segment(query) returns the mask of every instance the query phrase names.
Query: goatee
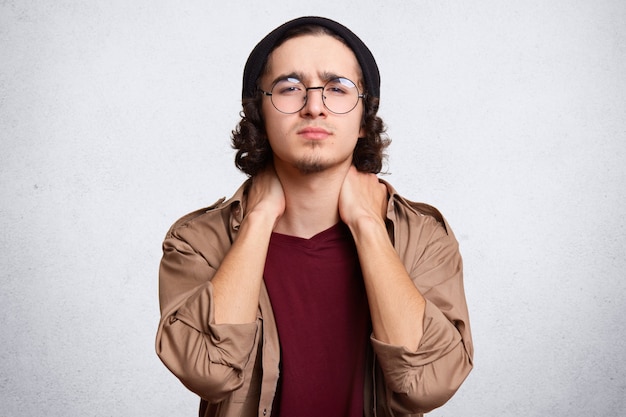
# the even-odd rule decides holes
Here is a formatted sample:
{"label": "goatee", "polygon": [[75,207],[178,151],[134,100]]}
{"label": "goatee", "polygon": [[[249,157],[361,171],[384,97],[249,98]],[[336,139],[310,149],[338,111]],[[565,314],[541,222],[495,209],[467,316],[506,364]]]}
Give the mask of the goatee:
{"label": "goatee", "polygon": [[322,163],[321,161],[309,160],[301,160],[296,163],[296,167],[302,174],[307,175],[322,172],[327,168],[327,164]]}

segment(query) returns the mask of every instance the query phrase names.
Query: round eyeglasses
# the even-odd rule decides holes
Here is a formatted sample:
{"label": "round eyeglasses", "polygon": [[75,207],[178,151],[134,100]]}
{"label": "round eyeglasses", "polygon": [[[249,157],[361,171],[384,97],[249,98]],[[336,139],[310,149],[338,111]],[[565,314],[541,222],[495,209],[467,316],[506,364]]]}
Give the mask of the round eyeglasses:
{"label": "round eyeglasses", "polygon": [[273,105],[280,113],[291,114],[298,112],[304,108],[307,102],[309,90],[321,90],[323,105],[331,112],[337,114],[343,114],[348,113],[356,107],[360,98],[364,98],[365,95],[360,93],[356,85],[349,79],[340,77],[329,80],[324,86],[314,87],[306,87],[298,78],[288,77],[275,82],[270,92],[260,90],[265,96],[269,96]]}

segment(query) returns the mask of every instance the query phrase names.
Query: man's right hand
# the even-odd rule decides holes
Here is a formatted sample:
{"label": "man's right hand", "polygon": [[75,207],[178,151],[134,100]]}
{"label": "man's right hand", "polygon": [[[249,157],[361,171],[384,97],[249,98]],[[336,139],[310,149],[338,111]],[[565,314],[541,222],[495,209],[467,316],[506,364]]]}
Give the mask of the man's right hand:
{"label": "man's right hand", "polygon": [[269,165],[265,170],[253,177],[251,186],[248,192],[245,217],[258,214],[270,216],[266,219],[272,219],[275,225],[285,211],[285,198],[282,186],[273,166]]}

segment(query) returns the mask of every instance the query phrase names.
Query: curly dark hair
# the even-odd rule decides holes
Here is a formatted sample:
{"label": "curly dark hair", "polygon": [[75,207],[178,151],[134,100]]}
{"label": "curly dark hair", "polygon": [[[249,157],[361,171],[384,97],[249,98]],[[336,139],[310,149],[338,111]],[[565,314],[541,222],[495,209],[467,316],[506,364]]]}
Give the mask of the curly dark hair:
{"label": "curly dark hair", "polygon": [[[261,114],[262,100],[262,95],[259,89],[255,98],[247,98],[242,100],[241,120],[232,132],[232,147],[237,150],[235,158],[235,165],[243,172],[252,177],[263,170],[272,161],[273,153],[266,134],[265,124]],[[353,163],[358,171],[377,174],[382,170],[383,162],[386,157],[384,151],[391,142],[385,133],[386,129],[384,122],[377,114],[379,106],[379,98],[370,96],[364,91],[364,109],[361,126],[365,132],[365,137],[360,137],[353,152]],[[291,30],[274,46],[274,50],[287,40],[293,38],[307,34],[326,34],[336,38],[345,44],[345,40],[326,28],[314,25],[306,25]],[[267,72],[267,61],[265,67],[263,73]]]}

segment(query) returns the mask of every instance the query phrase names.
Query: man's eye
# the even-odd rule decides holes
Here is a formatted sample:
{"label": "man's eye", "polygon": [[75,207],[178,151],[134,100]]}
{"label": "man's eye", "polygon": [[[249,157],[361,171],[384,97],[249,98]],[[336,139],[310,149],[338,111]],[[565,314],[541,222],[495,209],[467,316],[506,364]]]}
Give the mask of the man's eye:
{"label": "man's eye", "polygon": [[327,93],[331,93],[337,95],[342,95],[347,93],[344,88],[334,86],[332,87],[328,87],[326,90]]}
{"label": "man's eye", "polygon": [[298,94],[303,91],[303,87],[299,80],[292,78],[282,80],[277,83],[274,88],[274,92],[281,95],[293,95]]}
{"label": "man's eye", "polygon": [[300,93],[299,92],[303,90],[297,85],[280,85],[278,89],[277,90],[279,94],[284,95],[288,95]]}
{"label": "man's eye", "polygon": [[349,93],[349,89],[345,86],[341,84],[337,83],[332,83],[334,84],[327,85],[325,89],[325,94],[338,95],[344,95]]}
{"label": "man's eye", "polygon": [[355,86],[350,80],[343,78],[338,78],[328,83],[325,90],[327,94],[339,95],[343,95],[350,94],[351,91],[354,90]]}

